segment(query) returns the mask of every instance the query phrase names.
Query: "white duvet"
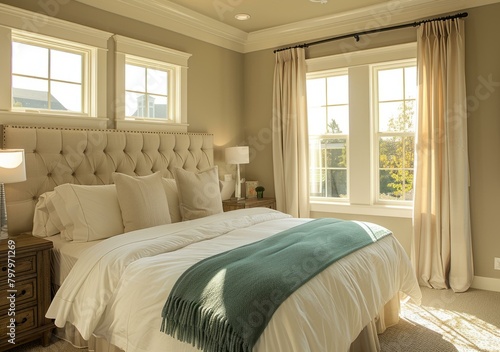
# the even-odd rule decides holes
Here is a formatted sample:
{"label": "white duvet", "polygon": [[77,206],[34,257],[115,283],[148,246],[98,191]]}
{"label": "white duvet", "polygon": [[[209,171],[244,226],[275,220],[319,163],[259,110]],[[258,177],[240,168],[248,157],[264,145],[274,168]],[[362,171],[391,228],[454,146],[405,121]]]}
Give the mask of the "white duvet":
{"label": "white duvet", "polygon": [[[285,214],[265,208],[254,208],[228,212],[196,220],[140,230],[113,237],[95,245],[81,256],[57,293],[46,315],[60,328],[70,321],[86,340],[94,333],[127,352],[170,351],[174,352],[197,351],[193,346],[178,341],[160,331],[162,308],[177,278],[189,267],[201,259],[266,237],[310,220],[292,218]],[[407,255],[393,236],[387,237],[339,260],[296,291],[278,308],[254,348],[256,352],[299,351],[346,351],[363,328],[376,317],[380,309],[400,290],[419,303],[421,294]],[[298,268],[303,264],[298,259]]]}

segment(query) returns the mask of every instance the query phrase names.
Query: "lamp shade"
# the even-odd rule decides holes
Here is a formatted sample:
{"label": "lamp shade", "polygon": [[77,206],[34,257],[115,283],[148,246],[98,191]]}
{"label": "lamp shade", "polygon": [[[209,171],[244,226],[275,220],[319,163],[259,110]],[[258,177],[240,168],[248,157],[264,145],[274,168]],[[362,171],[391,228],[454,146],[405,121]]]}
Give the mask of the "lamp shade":
{"label": "lamp shade", "polygon": [[24,149],[0,149],[0,183],[10,183],[21,182],[26,180],[25,160]]}
{"label": "lamp shade", "polygon": [[225,149],[225,159],[227,164],[248,164],[249,162],[249,147],[247,146],[238,146],[236,147],[230,147]]}

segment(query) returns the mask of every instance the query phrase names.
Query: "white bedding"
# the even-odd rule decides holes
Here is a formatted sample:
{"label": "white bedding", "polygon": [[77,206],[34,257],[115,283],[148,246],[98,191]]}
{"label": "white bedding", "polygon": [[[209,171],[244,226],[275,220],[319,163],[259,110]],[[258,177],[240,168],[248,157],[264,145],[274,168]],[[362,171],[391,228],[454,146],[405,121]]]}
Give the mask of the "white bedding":
{"label": "white bedding", "polygon": [[94,246],[101,241],[83,242],[78,242],[68,241],[62,238],[60,234],[52,236],[45,237],[46,240],[50,240],[53,244],[51,259],[51,279],[53,284],[60,286],[71,270],[80,256],[89,248]]}
{"label": "white bedding", "polygon": [[[266,237],[310,220],[291,218],[279,212],[263,208],[253,208],[219,214],[196,220],[135,231],[104,240],[82,255],[57,293],[46,315],[60,327],[69,322],[76,326],[86,340],[94,333],[127,352],[144,351],[196,351],[194,347],[180,342],[160,331],[161,310],[176,279],[191,265],[204,258]],[[419,303],[421,294],[408,258],[403,249],[393,236],[389,236],[338,261],[297,290],[277,310],[253,351],[346,351],[362,329],[377,316],[380,309],[400,290]]]}

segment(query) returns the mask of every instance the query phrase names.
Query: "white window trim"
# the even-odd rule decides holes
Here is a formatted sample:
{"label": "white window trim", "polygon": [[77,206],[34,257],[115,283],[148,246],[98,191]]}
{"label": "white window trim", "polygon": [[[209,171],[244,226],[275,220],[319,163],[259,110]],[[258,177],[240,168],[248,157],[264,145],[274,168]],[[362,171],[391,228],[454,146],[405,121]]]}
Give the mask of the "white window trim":
{"label": "white window trim", "polygon": [[[112,33],[105,32],[51,17],[52,13],[45,15],[20,9],[6,5],[0,3],[0,47],[2,51],[2,55],[5,59],[0,67],[0,124],[27,124],[37,126],[54,126],[71,127],[76,126],[94,128],[107,128],[107,97],[106,93],[107,87],[107,43]],[[11,56],[12,58],[11,45],[13,33],[21,33],[26,36],[31,36],[35,38],[39,35],[72,42],[93,48],[91,60],[93,61],[90,67],[91,71],[89,75],[92,81],[88,87],[92,93],[88,95],[88,99],[93,100],[87,117],[79,114],[55,112],[17,111],[11,107],[12,95]],[[55,11],[55,7],[46,10]]]}
{"label": "white window trim", "polygon": [[[177,132],[187,132],[187,80],[188,60],[192,54],[186,53],[152,44],[125,37],[118,35],[114,35],[116,56],[115,54],[116,62],[115,64],[116,72],[115,78],[116,96],[115,120],[117,129],[135,130],[140,129],[155,130]],[[169,92],[174,91],[175,96],[173,101],[172,120],[166,121],[157,121],[142,119],[131,119],[126,117],[124,104],[125,100],[125,66],[128,56],[152,60],[168,64],[174,71],[172,84],[175,88]]]}
{"label": "white window trim", "polygon": [[[412,218],[412,205],[375,204],[374,195],[374,184],[373,172],[374,168],[372,155],[373,149],[372,126],[363,122],[360,129],[349,131],[350,146],[356,145],[356,148],[350,147],[348,158],[349,162],[348,183],[358,185],[349,189],[349,204],[340,201],[312,199],[310,201],[311,212],[342,213],[408,218]],[[349,80],[357,80],[357,86],[367,87],[366,89],[350,92],[350,97],[353,94],[366,96],[366,102],[371,102],[370,79],[371,81],[370,65],[378,63],[416,58],[416,42],[398,45],[330,56],[310,59],[306,60],[308,76],[314,76],[314,72],[333,70],[349,67]],[[370,116],[372,112],[371,104],[350,105],[350,116]]]}

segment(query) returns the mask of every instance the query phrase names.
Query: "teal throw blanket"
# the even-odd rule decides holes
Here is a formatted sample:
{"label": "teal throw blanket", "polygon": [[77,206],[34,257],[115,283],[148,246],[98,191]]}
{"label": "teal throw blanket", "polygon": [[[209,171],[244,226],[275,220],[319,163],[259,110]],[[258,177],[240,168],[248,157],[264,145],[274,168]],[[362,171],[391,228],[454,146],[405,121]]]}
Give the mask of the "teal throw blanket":
{"label": "teal throw blanket", "polygon": [[250,352],[279,305],[298,288],[335,261],[389,234],[388,230],[374,224],[341,220],[330,218],[325,218],[311,221],[279,233],[266,239],[213,256],[199,262],[183,273],[174,286],[162,311],[162,331],[207,352]]}

